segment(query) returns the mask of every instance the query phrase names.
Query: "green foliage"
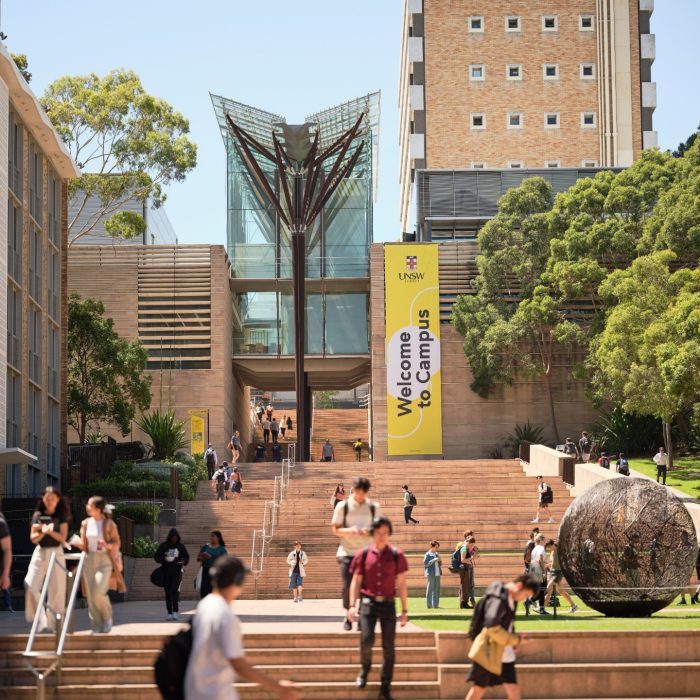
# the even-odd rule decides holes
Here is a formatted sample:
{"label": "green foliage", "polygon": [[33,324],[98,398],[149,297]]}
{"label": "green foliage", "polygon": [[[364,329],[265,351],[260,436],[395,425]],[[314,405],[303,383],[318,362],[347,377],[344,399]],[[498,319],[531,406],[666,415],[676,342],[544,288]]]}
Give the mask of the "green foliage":
{"label": "green foliage", "polygon": [[626,413],[621,406],[616,406],[611,410],[603,411],[598,420],[588,427],[589,436],[594,444],[597,453],[604,451],[610,454],[624,452],[627,456],[648,455],[663,441],[661,421],[653,416],[643,416],[632,413]]}
{"label": "green foliage", "polygon": [[672,155],[677,158],[683,157],[688,150],[692,147],[696,140],[700,131],[700,124],[697,129],[694,133],[690,135],[686,141],[681,143],[676,150],[672,152]]}
{"label": "green foliage", "polygon": [[131,519],[136,524],[157,525],[160,512],[160,506],[152,503],[147,503],[119,503],[115,504],[114,517],[125,517]]}
{"label": "green foliage", "polygon": [[110,236],[116,239],[122,239],[126,240],[138,237],[142,237],[146,230],[146,222],[142,215],[132,211],[119,211],[104,221],[104,228]]}
{"label": "green foliage", "polygon": [[208,472],[203,460],[203,455],[200,453],[194,456],[195,463],[187,468],[186,474],[180,477],[179,484],[179,495],[181,500],[192,501],[196,499],[197,486],[199,481],[204,481],[208,480]]}
{"label": "green foliage", "polygon": [[147,537],[134,537],[133,544],[133,556],[136,558],[147,558],[151,559],[154,557],[159,545],[160,544],[150,537],[146,536]]}
{"label": "green foliage", "polygon": [[170,498],[170,483],[165,481],[152,479],[123,481],[109,478],[75,485],[72,490],[74,495],[89,497],[96,494],[108,498],[146,499],[157,498]]}
{"label": "green foliage", "polygon": [[519,447],[522,442],[527,442],[537,444],[545,444],[544,430],[542,426],[532,425],[529,420],[524,424],[516,424],[513,431],[504,438],[504,446],[510,449],[512,458],[518,457],[519,453]]}
{"label": "green foliage", "polygon": [[89,444],[98,444],[102,442],[103,437],[100,430],[95,431],[87,433],[85,441]]}
{"label": "green foliage", "polygon": [[153,450],[153,459],[158,460],[174,457],[175,453],[187,445],[184,427],[184,421],[175,418],[174,412],[170,409],[163,411],[155,409],[149,414],[143,414],[136,424],[151,440],[151,446]]}
{"label": "green foliage", "polygon": [[149,407],[151,398],[150,391],[151,378],[144,375],[147,359],[147,352],[138,340],[127,341],[119,337],[114,328],[113,320],[104,316],[105,309],[101,301],[89,298],[83,299],[72,293],[68,302],[68,350],[67,357],[68,377],[67,398],[68,422],[77,432],[81,443],[85,442],[88,427],[93,423],[106,422],[114,424],[124,435],[128,434],[137,410],[142,411]]}
{"label": "green foliage", "polygon": [[26,54],[21,54],[9,53],[22,76],[27,83],[31,83],[32,75],[28,69],[28,59]]}
{"label": "green foliage", "polygon": [[314,392],[315,406],[320,409],[331,409],[335,407],[335,397],[338,395],[339,391],[323,390]]}
{"label": "green foliage", "polygon": [[174,181],[181,181],[196,164],[196,146],[186,136],[189,132],[189,122],[165,101],[150,95],[145,91],[138,76],[132,71],[117,69],[100,78],[95,73],[79,76],[63,76],[49,85],[41,99],[50,119],[66,145],[71,155],[83,172],[80,177],[70,182],[69,195],[77,199],[79,214],[83,210],[90,196],[95,195],[100,203],[98,210],[84,226],[77,227],[78,215],[69,224],[69,239],[71,243],[90,232],[97,221],[106,217],[110,223],[106,228],[111,235],[126,238],[133,238],[143,226],[143,219],[136,214],[126,215],[122,208],[126,201],[134,198],[143,202],[149,201],[158,208],[165,200],[163,187]]}

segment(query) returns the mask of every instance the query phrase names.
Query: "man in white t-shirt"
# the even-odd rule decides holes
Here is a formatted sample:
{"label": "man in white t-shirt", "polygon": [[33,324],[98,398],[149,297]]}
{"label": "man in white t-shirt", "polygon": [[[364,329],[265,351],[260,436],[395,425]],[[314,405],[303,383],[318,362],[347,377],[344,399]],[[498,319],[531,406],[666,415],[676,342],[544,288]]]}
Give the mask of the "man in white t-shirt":
{"label": "man in white t-shirt", "polygon": [[193,645],[187,667],[185,679],[185,700],[238,700],[238,694],[233,684],[237,675],[251,683],[255,683],[274,693],[282,700],[297,700],[298,694],[291,682],[272,679],[251,665],[245,658],[240,623],[232,608],[232,603],[240,596],[246,573],[244,564],[236,557],[222,557],[209,569],[214,591],[199,602],[193,622]]}
{"label": "man in white t-shirt", "polygon": [[352,623],[350,619],[350,586],[352,579],[350,568],[353,558],[357,551],[370,545],[372,541],[369,529],[375,517],[381,515],[379,504],[368,499],[367,495],[371,486],[369,479],[362,477],[358,477],[354,480],[352,493],[348,499],[338,503],[333,514],[331,524],[333,534],[340,538],[340,542],[336,555],[340,569],[342,581],[342,596],[345,613],[344,629],[348,631],[352,630]]}
{"label": "man in white t-shirt", "polygon": [[652,458],[657,467],[657,476],[656,478],[658,484],[663,477],[663,485],[666,485],[666,481],[668,462],[668,455],[662,445],[658,450],[658,453]]}
{"label": "man in white t-shirt", "polygon": [[546,574],[547,567],[546,564],[546,537],[541,533],[535,536],[535,546],[532,551],[529,568],[529,575],[537,580],[540,584],[540,589],[538,594],[539,606],[539,614],[548,614],[544,606]]}

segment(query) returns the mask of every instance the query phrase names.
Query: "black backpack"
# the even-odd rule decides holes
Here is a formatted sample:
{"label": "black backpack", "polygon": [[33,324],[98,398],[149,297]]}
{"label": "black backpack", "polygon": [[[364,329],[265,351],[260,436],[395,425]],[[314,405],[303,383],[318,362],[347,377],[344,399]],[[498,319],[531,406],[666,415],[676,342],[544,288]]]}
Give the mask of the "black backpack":
{"label": "black backpack", "polygon": [[[461,555],[462,544],[460,544],[453,553],[451,557],[450,565],[449,569],[451,573],[459,573],[460,569],[462,568]],[[467,559],[468,557],[468,548],[467,550]]]}
{"label": "black backpack", "polygon": [[415,496],[412,492],[409,491],[409,505],[412,506],[416,506],[417,504],[417,500]]}
{"label": "black backpack", "polygon": [[[392,552],[394,561],[395,569],[395,574],[398,568],[398,561],[399,559],[398,554],[398,550],[392,546]],[[363,573],[365,568],[366,560],[370,549],[371,548],[367,547],[363,549],[362,556],[362,561]]]}
{"label": "black backpack", "polygon": [[160,653],[155,662],[155,682],[164,700],[185,700],[185,676],[188,663],[193,647],[193,636],[192,625],[167,638]]}
{"label": "black backpack", "polygon": [[213,452],[207,452],[205,460],[207,466],[214,466],[216,463],[215,457]]}
{"label": "black backpack", "polygon": [[226,477],[225,473],[222,471],[217,475],[217,479],[216,479],[218,484],[224,484],[226,481]]}
{"label": "black backpack", "polygon": [[[347,529],[347,519],[349,507],[347,498],[344,502],[343,515],[343,523],[342,527]],[[369,505],[371,517],[371,521],[373,522],[375,518],[376,504],[370,501],[369,501],[368,505]]]}

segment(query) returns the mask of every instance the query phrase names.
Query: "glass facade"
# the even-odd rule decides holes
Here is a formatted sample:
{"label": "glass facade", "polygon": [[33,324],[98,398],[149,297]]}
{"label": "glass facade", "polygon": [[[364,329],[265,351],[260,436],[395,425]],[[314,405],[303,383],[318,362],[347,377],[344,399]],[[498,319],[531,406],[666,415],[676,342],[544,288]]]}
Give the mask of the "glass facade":
{"label": "glass facade", "polygon": [[[307,117],[306,121],[320,129],[320,148],[325,149],[353,126],[361,113],[365,114],[365,125],[351,145],[350,153],[364,143],[358,161],[323,207],[322,211],[306,232],[306,254],[305,277],[316,282],[312,292],[307,284],[306,304],[306,353],[316,355],[368,354],[369,349],[367,280],[369,276],[369,247],[372,241],[372,209],[376,191],[375,171],[378,145],[379,94],[375,93]],[[274,150],[271,135],[285,119],[281,116],[266,112],[221,97],[211,96],[227,152],[227,245],[234,279],[255,281],[250,286],[262,291],[243,291],[234,296],[234,354],[293,355],[294,348],[291,235],[267,197],[253,181],[242,158],[240,146],[229,130],[226,114],[268,149]],[[260,158],[259,162],[272,190],[279,196],[282,185],[273,165]],[[335,161],[332,157],[325,162],[322,178],[329,176]]]}

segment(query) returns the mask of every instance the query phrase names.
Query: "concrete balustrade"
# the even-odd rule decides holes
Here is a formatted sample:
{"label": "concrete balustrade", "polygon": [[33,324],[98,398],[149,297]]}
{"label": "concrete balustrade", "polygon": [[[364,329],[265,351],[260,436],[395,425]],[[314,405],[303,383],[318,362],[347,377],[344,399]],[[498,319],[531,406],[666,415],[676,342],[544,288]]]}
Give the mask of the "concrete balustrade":
{"label": "concrete balustrade", "polygon": [[523,463],[526,476],[563,476],[564,461],[568,458],[566,454],[546,446],[537,444],[530,444],[530,461]]}

